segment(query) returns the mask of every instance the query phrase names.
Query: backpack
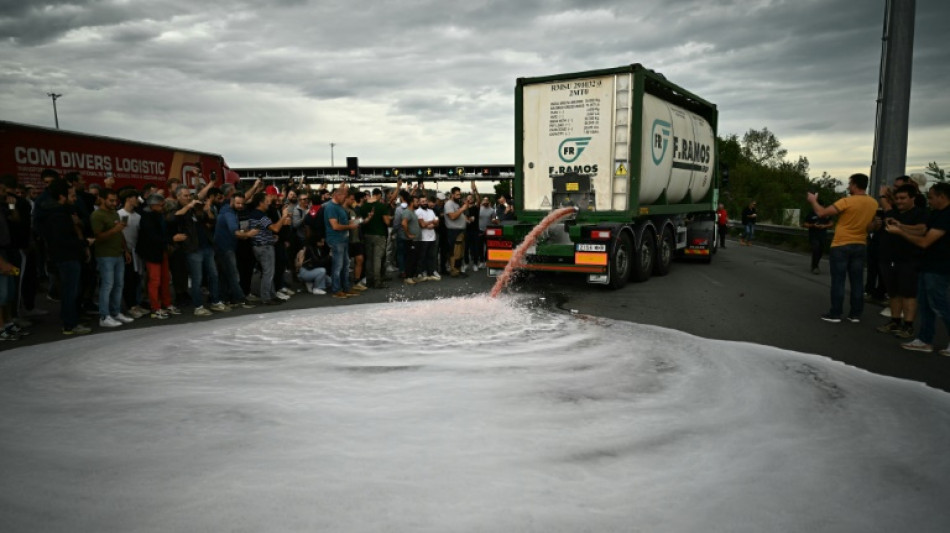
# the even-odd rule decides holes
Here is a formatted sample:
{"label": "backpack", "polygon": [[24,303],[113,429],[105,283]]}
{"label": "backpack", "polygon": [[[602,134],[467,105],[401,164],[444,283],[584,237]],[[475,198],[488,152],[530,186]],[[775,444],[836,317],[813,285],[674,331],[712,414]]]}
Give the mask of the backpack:
{"label": "backpack", "polygon": [[308,242],[314,243],[326,237],[326,223],[324,219],[324,215],[323,204],[311,207],[304,219],[304,224],[307,228]]}

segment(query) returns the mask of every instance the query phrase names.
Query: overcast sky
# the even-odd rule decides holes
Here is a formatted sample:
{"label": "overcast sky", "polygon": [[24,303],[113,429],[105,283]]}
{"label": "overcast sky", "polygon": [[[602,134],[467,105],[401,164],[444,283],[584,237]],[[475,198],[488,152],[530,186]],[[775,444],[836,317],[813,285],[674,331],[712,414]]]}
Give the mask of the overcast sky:
{"label": "overcast sky", "polygon": [[[129,0],[0,0],[0,119],[53,127],[50,91],[64,94],[57,103],[61,128],[221,153],[232,166],[329,165],[331,141],[338,167],[346,156],[358,156],[364,166],[431,164],[513,164],[514,85],[517,78],[641,63],[720,106],[720,136],[766,127],[775,132],[793,160],[802,154],[810,160],[812,178],[826,171],[840,179],[855,171],[868,172],[871,158],[885,0],[593,0],[579,3],[554,0],[400,0],[257,0],[253,1]],[[950,137],[950,44],[946,33],[950,4],[944,0],[918,0],[907,171],[921,171],[931,160],[950,167],[947,141]]]}

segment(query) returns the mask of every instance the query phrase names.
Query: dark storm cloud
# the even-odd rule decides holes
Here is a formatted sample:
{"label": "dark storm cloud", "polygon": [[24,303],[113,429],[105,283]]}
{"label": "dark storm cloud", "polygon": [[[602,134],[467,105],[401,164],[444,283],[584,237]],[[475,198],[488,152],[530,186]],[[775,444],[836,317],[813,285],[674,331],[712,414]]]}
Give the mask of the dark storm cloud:
{"label": "dark storm cloud", "polygon": [[[302,112],[315,113],[322,121],[342,111],[356,116],[342,124],[320,124],[344,133],[371,107],[376,129],[436,122],[452,128],[465,124],[489,125],[507,139],[513,124],[513,89],[516,78],[641,63],[663,73],[672,81],[718,104],[724,135],[767,126],[782,137],[810,133],[865,132],[873,128],[884,2],[744,0],[543,1],[343,0],[188,1],[184,0],[48,2],[41,8],[22,1],[0,0],[0,94],[0,109],[14,109],[23,116],[49,113],[41,96],[54,87],[77,87],[63,102],[66,119],[80,108],[91,113],[107,99],[113,116],[133,118],[147,112],[151,120],[188,124],[211,111],[223,113],[228,121],[254,120],[254,132],[266,132],[276,111],[265,108],[291,101],[303,109],[275,122],[274,128],[286,129]],[[950,5],[936,0],[919,0],[912,111],[913,127],[946,128],[950,121],[945,87],[948,83],[948,49],[942,36]],[[500,157],[511,159],[509,146]]]}

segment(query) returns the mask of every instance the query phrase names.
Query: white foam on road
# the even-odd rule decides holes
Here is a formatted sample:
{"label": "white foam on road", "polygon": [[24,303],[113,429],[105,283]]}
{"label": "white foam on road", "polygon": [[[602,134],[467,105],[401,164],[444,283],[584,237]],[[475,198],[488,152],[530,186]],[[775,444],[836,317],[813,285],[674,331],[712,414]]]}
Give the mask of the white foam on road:
{"label": "white foam on road", "polygon": [[100,335],[8,351],[0,360],[0,531],[792,531],[948,531],[950,396],[919,384],[878,376],[820,357],[755,345],[707,340],[666,329],[533,309],[511,298],[476,297],[295,311]]}

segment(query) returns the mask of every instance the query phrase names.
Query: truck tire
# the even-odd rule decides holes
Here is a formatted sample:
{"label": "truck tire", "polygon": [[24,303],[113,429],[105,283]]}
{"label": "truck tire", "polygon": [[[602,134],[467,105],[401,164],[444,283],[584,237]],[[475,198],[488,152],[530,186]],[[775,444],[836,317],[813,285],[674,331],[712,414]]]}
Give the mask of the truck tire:
{"label": "truck tire", "polygon": [[659,240],[657,252],[653,270],[653,274],[657,276],[664,276],[669,273],[672,263],[676,245],[671,227],[666,227],[663,231],[661,239]]}
{"label": "truck tire", "polygon": [[632,263],[632,279],[637,282],[643,282],[649,279],[652,273],[655,256],[655,239],[652,230],[647,229],[642,232],[638,243],[637,244],[636,254]]}
{"label": "truck tire", "polygon": [[621,233],[616,243],[616,247],[614,252],[610,258],[609,268],[610,286],[613,289],[619,289],[625,286],[630,276],[631,269],[635,259],[632,240],[629,234],[625,232]]}

